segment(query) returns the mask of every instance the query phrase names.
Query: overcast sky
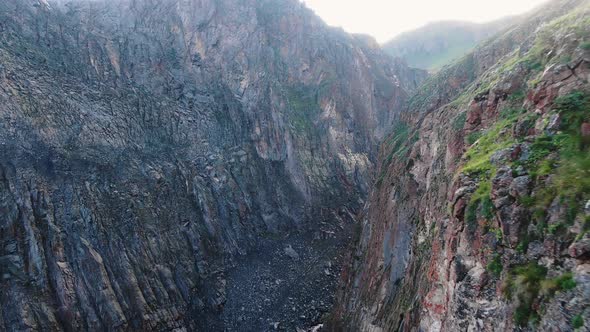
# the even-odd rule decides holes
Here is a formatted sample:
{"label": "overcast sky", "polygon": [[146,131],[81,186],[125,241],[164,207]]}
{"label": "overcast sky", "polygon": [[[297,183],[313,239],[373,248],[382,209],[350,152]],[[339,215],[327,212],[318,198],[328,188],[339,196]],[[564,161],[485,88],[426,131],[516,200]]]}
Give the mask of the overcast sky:
{"label": "overcast sky", "polygon": [[401,32],[417,28],[429,22],[444,20],[464,20],[476,22],[484,22],[505,16],[523,13],[548,0],[302,0],[330,25],[339,26],[352,33],[366,33],[372,35],[380,42],[385,42]]}

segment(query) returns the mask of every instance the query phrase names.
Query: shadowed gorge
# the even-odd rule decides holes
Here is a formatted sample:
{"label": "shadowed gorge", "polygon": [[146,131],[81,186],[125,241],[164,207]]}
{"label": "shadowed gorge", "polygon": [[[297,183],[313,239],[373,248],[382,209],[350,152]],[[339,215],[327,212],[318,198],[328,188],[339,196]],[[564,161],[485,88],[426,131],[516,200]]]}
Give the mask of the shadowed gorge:
{"label": "shadowed gorge", "polygon": [[590,122],[589,2],[585,0],[556,0],[528,14],[432,76],[390,56],[369,36],[351,34],[328,26],[299,0],[0,0],[0,331],[344,331],[581,330],[590,322],[589,170]]}

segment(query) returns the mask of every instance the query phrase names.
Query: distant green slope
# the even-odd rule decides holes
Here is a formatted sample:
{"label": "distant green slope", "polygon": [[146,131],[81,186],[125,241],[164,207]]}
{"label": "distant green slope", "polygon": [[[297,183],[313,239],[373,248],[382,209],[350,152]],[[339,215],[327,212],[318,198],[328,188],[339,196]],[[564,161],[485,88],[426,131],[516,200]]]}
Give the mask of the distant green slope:
{"label": "distant green slope", "polygon": [[510,17],[488,23],[480,24],[468,22],[452,21],[435,22],[418,29],[404,33],[383,45],[383,49],[390,55],[404,59],[410,66],[431,71],[435,71],[450,61],[460,57],[465,54],[473,48],[481,41],[492,36],[499,31],[507,27],[517,20],[514,17]]}

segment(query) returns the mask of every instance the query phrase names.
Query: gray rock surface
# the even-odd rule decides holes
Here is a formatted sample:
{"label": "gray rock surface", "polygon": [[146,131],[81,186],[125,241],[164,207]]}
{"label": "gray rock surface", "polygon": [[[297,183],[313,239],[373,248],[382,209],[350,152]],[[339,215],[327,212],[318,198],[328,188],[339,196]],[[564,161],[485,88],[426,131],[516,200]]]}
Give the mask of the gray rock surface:
{"label": "gray rock surface", "polygon": [[[232,305],[257,294],[254,287],[235,289],[249,254],[264,262],[277,254],[262,247],[282,248],[284,238],[315,239],[317,233],[347,239],[352,217],[366,195],[379,140],[384,136],[408,94],[426,75],[385,57],[375,42],[328,27],[297,0],[168,0],[146,1],[125,0],[73,1],[18,0],[0,2],[0,271],[0,330],[15,331],[56,330],[225,330],[268,328],[270,322],[236,322]],[[259,312],[259,319],[281,319],[280,329],[317,325],[317,310],[310,313]],[[331,242],[329,257],[323,257],[324,235],[308,243],[312,252],[301,259],[302,266],[316,266],[315,260],[336,259],[348,241]],[[334,290],[336,276],[315,279],[314,273],[305,273],[298,284],[309,293]],[[293,296],[297,305],[308,302],[304,292]],[[264,308],[282,306],[276,298]],[[333,302],[327,297],[323,309]],[[305,314],[305,319],[289,322]],[[277,263],[272,268],[285,269]]]}

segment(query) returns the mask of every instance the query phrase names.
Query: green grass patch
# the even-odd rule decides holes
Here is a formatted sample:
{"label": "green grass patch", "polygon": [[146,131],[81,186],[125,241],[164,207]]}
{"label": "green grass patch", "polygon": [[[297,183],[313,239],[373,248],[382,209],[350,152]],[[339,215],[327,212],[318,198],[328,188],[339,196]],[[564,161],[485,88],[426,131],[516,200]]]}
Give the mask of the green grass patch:
{"label": "green grass patch", "polygon": [[511,269],[504,283],[503,292],[504,296],[510,300],[516,301],[517,305],[514,315],[515,322],[520,326],[526,326],[532,320],[538,319],[539,313],[533,308],[538,308],[540,304],[552,298],[557,292],[570,290],[576,287],[576,283],[571,273],[565,273],[559,277],[548,279],[546,278],[548,269],[534,262],[528,263],[530,264],[515,267]]}
{"label": "green grass patch", "polygon": [[582,121],[588,119],[588,115],[584,111],[588,109],[588,104],[590,97],[585,93],[580,91],[576,91],[567,95],[556,98],[553,105],[565,115],[565,121],[563,121],[566,127],[571,128],[572,126],[576,127],[580,125]]}
{"label": "green grass patch", "polygon": [[522,326],[526,326],[530,320],[539,317],[533,308],[541,289],[541,282],[546,279],[547,272],[546,268],[534,262],[526,265],[517,267],[513,269],[507,278],[504,293],[508,299],[516,300],[518,304],[514,314],[514,319],[517,325]]}
{"label": "green grass patch", "polygon": [[411,134],[411,129],[405,122],[398,122],[392,130],[392,134],[384,141],[383,147],[384,151],[389,151],[386,158],[382,161],[381,168],[381,173],[376,181],[376,185],[380,186],[385,178],[385,174],[390,164],[396,159],[400,159],[405,157],[412,146],[418,140],[418,136],[415,132]]}
{"label": "green grass patch", "polygon": [[484,132],[475,132],[468,135],[467,140],[471,146],[464,155],[465,163],[461,170],[464,173],[470,176],[479,177],[480,181],[476,190],[472,195],[467,205],[466,210],[465,219],[468,224],[473,224],[477,221],[478,213],[487,220],[493,219],[494,208],[490,198],[491,188],[491,180],[494,176],[496,171],[490,160],[491,156],[498,151],[510,147],[515,141],[511,134],[510,128],[522,111],[507,113],[504,119],[491,128]]}
{"label": "green grass patch", "polygon": [[[536,138],[534,142],[530,145],[530,153],[528,158],[524,165],[531,172],[533,176],[539,175],[538,169],[541,165],[541,162],[546,160],[544,159],[552,153],[559,150],[559,143],[557,139],[553,136],[542,135],[542,136]],[[554,167],[549,167],[549,169],[544,169],[542,173],[546,173],[547,171],[551,171]],[[547,164],[543,167],[552,166],[549,164]]]}
{"label": "green grass patch", "polygon": [[535,198],[530,196],[521,196],[517,198],[518,203],[523,206],[528,207],[533,207],[535,204]]}
{"label": "green grass patch", "polygon": [[539,166],[535,168],[531,173],[534,177],[539,176],[546,176],[552,173],[554,173],[553,172],[555,168],[555,164],[553,160],[552,160],[546,159],[548,160],[544,160],[537,165]]}
{"label": "green grass patch", "polygon": [[[586,94],[579,92],[574,92],[565,96],[556,99],[555,106],[559,111],[563,119],[561,128],[564,134],[556,135],[557,144],[559,148],[560,159],[557,168],[554,182],[555,191],[561,198],[562,201],[567,203],[570,208],[577,210],[581,201],[586,200],[590,197],[590,154],[587,146],[583,145],[580,129],[582,123],[589,121],[590,115],[590,99]],[[572,221],[576,213],[575,211],[569,211],[568,221]]]}
{"label": "green grass patch", "polygon": [[480,202],[484,200],[489,199],[491,191],[491,181],[487,180],[480,183],[479,184],[477,189],[471,197],[471,201],[476,202],[474,201]]}
{"label": "green grass patch", "polygon": [[492,165],[489,158],[497,151],[507,148],[515,142],[508,129],[512,126],[514,119],[510,118],[508,119],[504,119],[484,133],[478,140],[477,144],[473,145],[465,154],[465,158],[467,161],[462,169],[463,172],[470,175],[475,175],[488,173],[492,171]]}
{"label": "green grass patch", "polygon": [[572,327],[575,329],[579,329],[583,327],[584,325],[584,320],[581,314],[576,314],[572,319]]}
{"label": "green grass patch", "polygon": [[520,103],[524,101],[525,97],[526,97],[525,92],[523,89],[519,89],[508,96],[508,100],[512,103]]}
{"label": "green grass patch", "polygon": [[590,232],[590,216],[586,216],[584,219],[582,227],[582,230],[578,235],[576,239],[578,240],[583,238],[583,236],[589,232]]}
{"label": "green grass patch", "polygon": [[469,146],[473,145],[482,135],[482,134],[480,131],[476,131],[469,134],[466,139]]}
{"label": "green grass patch", "polygon": [[[467,55],[455,61],[451,64],[443,68],[434,75],[429,77],[409,100],[407,104],[409,109],[415,111],[421,111],[428,110],[434,104],[446,103],[456,101],[460,104],[459,100],[467,102],[470,97],[466,94],[459,95],[463,89],[476,79],[475,72],[476,62],[473,54],[467,54]],[[460,86],[456,88],[450,89],[448,84],[448,80],[453,77],[461,77],[465,78],[464,83]],[[441,102],[440,97],[442,96],[441,91],[448,91],[448,100]]]}
{"label": "green grass patch", "polygon": [[400,158],[404,157],[413,145],[418,139],[418,136],[415,132],[411,134],[411,129],[406,123],[400,122],[394,126],[392,130],[392,134],[386,139],[385,144],[386,148],[389,152],[386,159],[383,161],[382,168],[392,163],[394,158]]}
{"label": "green grass patch", "polygon": [[487,220],[491,220],[493,217],[494,207],[490,197],[491,191],[491,182],[488,178],[487,180],[482,181],[478,184],[478,188],[476,190],[471,196],[469,201],[466,207],[465,219],[468,224],[473,225],[478,221],[478,215],[480,215]]}
{"label": "green grass patch", "polygon": [[559,229],[563,227],[564,226],[560,223],[556,223],[558,224],[553,224],[548,226],[547,231],[548,234],[556,234]]}
{"label": "green grass patch", "polygon": [[467,116],[467,112],[463,112],[458,115],[457,115],[453,121],[453,128],[456,132],[457,131],[463,130]]}
{"label": "green grass patch", "polygon": [[567,60],[568,55],[564,56],[554,57],[559,52],[552,52],[555,45],[561,44],[554,38],[561,36],[572,34],[581,39],[587,37],[590,33],[590,18],[588,18],[588,7],[581,7],[565,15],[560,17],[543,26],[537,33],[532,47],[525,57],[524,61],[541,64],[541,68],[549,64],[562,62]]}
{"label": "green grass patch", "polygon": [[501,260],[501,255],[499,254],[495,254],[492,260],[488,263],[487,268],[494,276],[498,277],[500,276],[503,269],[503,266]]}
{"label": "green grass patch", "polygon": [[473,205],[471,202],[467,205],[466,209],[465,216],[466,223],[470,225],[475,225],[477,221],[477,213],[479,206],[478,202],[474,204]]}
{"label": "green grass patch", "polygon": [[570,290],[576,287],[577,285],[573,277],[572,273],[565,273],[565,274],[559,277],[555,280],[557,287],[558,290]]}
{"label": "green grass patch", "polygon": [[524,254],[527,252],[530,241],[530,237],[528,234],[524,234],[521,239],[521,240],[517,246],[516,249],[516,251],[522,254]]}
{"label": "green grass patch", "polygon": [[558,277],[550,279],[546,279],[541,281],[541,290],[540,294],[546,298],[552,298],[556,293],[573,289],[577,286],[572,274],[568,272]]}
{"label": "green grass patch", "polygon": [[526,110],[521,108],[504,108],[500,113],[500,119],[514,119],[521,115],[521,114],[526,113]]}
{"label": "green grass patch", "polygon": [[491,220],[494,216],[494,209],[495,209],[492,201],[490,197],[491,189],[490,187],[488,192],[486,196],[481,198],[481,210],[482,216],[488,220]]}
{"label": "green grass patch", "polygon": [[491,228],[489,231],[495,235],[496,239],[500,242],[502,241],[503,237],[502,230],[499,228]]}
{"label": "green grass patch", "polygon": [[296,130],[296,132],[301,134],[306,133],[314,129],[313,119],[320,113],[319,98],[319,90],[311,87],[301,85],[299,86],[291,87],[288,91],[287,96],[291,112],[289,112],[288,116],[290,123]]}
{"label": "green grass patch", "polygon": [[[582,123],[590,121],[590,99],[587,94],[580,92],[574,92],[558,98],[554,101],[554,107],[562,118],[560,133],[551,136],[545,135],[536,138],[530,147],[529,159],[522,164],[534,178],[554,174],[551,181],[545,186],[536,191],[533,197],[524,199],[527,206],[533,208],[533,217],[542,227],[544,232],[554,234],[563,229],[567,229],[566,225],[573,224],[584,202],[590,199],[590,157],[589,148],[584,144],[580,130]],[[561,224],[552,225],[548,227],[544,224],[545,212],[555,198],[559,198],[559,202],[567,208],[565,218]]]}

